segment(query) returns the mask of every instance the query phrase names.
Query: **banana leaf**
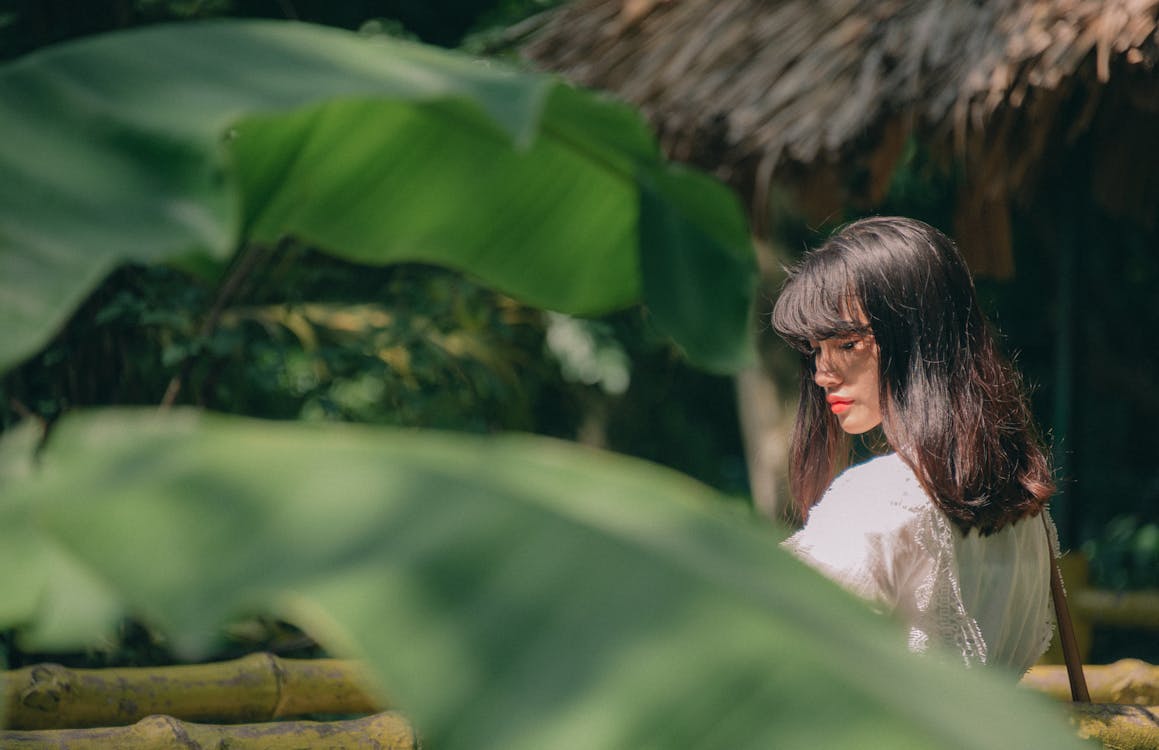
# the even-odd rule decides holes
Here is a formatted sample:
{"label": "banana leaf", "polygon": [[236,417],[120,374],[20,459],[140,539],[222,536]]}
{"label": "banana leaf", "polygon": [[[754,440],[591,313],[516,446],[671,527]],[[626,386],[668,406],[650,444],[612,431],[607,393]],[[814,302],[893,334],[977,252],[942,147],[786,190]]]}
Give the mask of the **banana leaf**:
{"label": "banana leaf", "polygon": [[365,264],[424,262],[455,268],[531,304],[574,314],[600,314],[642,301],[658,326],[703,367],[724,371],[738,367],[750,357],[747,320],[755,284],[755,264],[743,214],[732,194],[715,181],[664,160],[642,118],[625,105],[550,77],[411,43],[292,22],[225,20],[156,26],[92,37],[40,50],[0,67],[0,326],[0,372],[42,348],[107,274],[123,263],[171,263],[206,274],[218,273],[240,248],[253,244],[273,246],[286,237]]}

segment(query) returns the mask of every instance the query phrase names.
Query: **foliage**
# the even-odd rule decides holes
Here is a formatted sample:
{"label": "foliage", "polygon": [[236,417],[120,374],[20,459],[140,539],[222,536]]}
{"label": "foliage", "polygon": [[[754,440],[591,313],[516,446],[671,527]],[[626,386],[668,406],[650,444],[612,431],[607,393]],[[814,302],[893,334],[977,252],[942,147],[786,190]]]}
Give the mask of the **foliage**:
{"label": "foliage", "polygon": [[558,4],[559,0],[355,0],[0,0],[0,60],[9,59],[48,44],[88,35],[154,23],[225,17],[286,19],[410,38],[446,47],[464,47],[478,51],[482,41],[496,38],[504,27]]}
{"label": "foliage", "polygon": [[1102,535],[1083,544],[1082,550],[1091,562],[1091,576],[1095,586],[1117,590],[1159,588],[1159,523],[1142,523],[1138,517],[1133,515],[1118,516],[1106,525]]}
{"label": "foliage", "polygon": [[[262,421],[176,410],[72,413],[55,423],[40,455],[33,423],[6,432],[0,453],[0,625],[19,626],[27,642],[60,649],[107,634],[127,608],[169,635],[177,652],[191,658],[213,648],[224,619],[271,611],[303,627],[334,652],[361,656],[437,747],[846,746],[919,747],[1074,746],[1050,708],[996,674],[963,675],[952,666],[907,655],[897,629],[777,549],[777,534],[722,511],[714,492],[655,466],[540,438]],[[724,369],[743,360],[753,268],[739,211],[722,187],[663,163],[640,120],[625,109],[545,78],[515,75],[419,47],[297,27],[257,24],[207,24],[115,35],[37,54],[0,72],[0,161],[14,178],[0,184],[0,298],[25,338],[6,344],[8,364],[34,352],[113,265],[180,265],[214,291],[177,309],[211,309],[189,321],[197,357],[177,346],[174,363],[227,356],[231,326],[272,325],[304,341],[357,329],[377,353],[393,313],[372,306],[219,306],[268,259],[281,260],[300,245],[376,266],[414,260],[450,265],[535,304],[573,312],[608,310],[644,298],[653,322],[704,363]],[[103,309],[141,317],[152,307],[113,297]]]}
{"label": "foliage", "polygon": [[[0,77],[0,157],[19,178],[1,184],[0,313],[15,333],[4,340],[0,360],[9,365],[41,345],[98,278],[119,262],[176,261],[210,274],[243,236],[275,253],[286,234],[365,264],[418,261],[452,265],[531,303],[590,314],[627,305],[642,294],[659,326],[705,366],[735,368],[748,356],[745,329],[755,269],[739,207],[723,187],[661,161],[642,121],[626,108],[571,89],[548,77],[517,74],[394,40],[372,43],[333,31],[267,23],[205,23],[150,29],[84,41],[29,56]],[[681,230],[671,264],[650,259],[650,242]],[[132,226],[95,221],[111,214],[139,216]],[[160,112],[153,105],[159,96],[178,103]]]}
{"label": "foliage", "polygon": [[55,430],[37,470],[29,472],[22,430],[8,436],[0,455],[5,467],[0,551],[9,622],[38,614],[41,638],[98,630],[112,607],[80,608],[77,601],[124,601],[172,636],[179,651],[192,656],[212,645],[222,619],[245,610],[273,611],[302,624],[334,652],[359,654],[437,747],[915,747],[1078,747],[1043,699],[1017,691],[1001,673],[962,674],[959,667],[907,654],[899,630],[779,550],[774,534],[719,511],[708,489],[654,466],[534,437],[475,438],[459,434],[261,422],[194,413],[107,412],[66,417]]}
{"label": "foliage", "polygon": [[[26,366],[9,375],[2,385],[5,410],[13,400],[50,419],[73,405],[158,403],[170,382],[185,369],[182,400],[237,413],[283,418],[340,418],[415,426],[452,426],[474,430],[527,429],[559,435],[574,435],[584,407],[610,412],[614,419],[626,413],[622,406],[582,393],[561,394],[564,385],[539,355],[541,332],[537,314],[452,276],[407,265],[406,273],[389,266],[381,272],[338,262],[300,242],[253,248],[231,261],[214,261],[193,277],[169,266],[132,265],[117,271],[93,293],[62,334]],[[653,387],[638,381],[642,394],[667,394],[671,403],[703,404],[702,382],[728,404],[727,382],[684,371],[667,344],[646,343],[661,381]],[[376,305],[390,308],[393,325],[370,336],[341,334],[306,318],[323,310],[316,303],[369,311]],[[735,317],[739,318],[748,281],[725,282],[725,294],[707,296],[693,322],[704,326],[706,339],[717,339],[712,329],[725,299],[734,299]],[[717,463],[704,448],[704,423],[697,426],[698,441],[670,439],[682,451],[675,462],[716,483]],[[215,326],[204,325],[233,272],[250,254],[260,257],[225,301],[224,313]],[[81,264],[92,264],[95,232],[88,232],[79,221],[73,241]],[[584,248],[610,245],[598,218],[580,221]],[[637,329],[656,329],[656,314],[643,323],[635,313],[623,316],[615,334],[638,340]],[[33,315],[29,327],[12,323],[10,330],[29,330],[68,309],[59,305]],[[455,354],[419,332],[421,328],[469,345]],[[110,243],[115,254],[127,247],[153,249],[127,231]],[[14,271],[10,278],[13,300],[28,292],[29,279]],[[612,423],[612,444],[630,452],[637,448],[614,435],[629,433]],[[80,203],[106,192],[81,185]],[[735,214],[706,219],[716,225],[736,225]],[[630,280],[617,276],[610,285],[597,282],[592,287],[607,290]],[[579,217],[583,208],[571,202],[558,210]],[[440,193],[427,203],[454,205],[451,197]],[[730,435],[728,422],[711,427],[713,435]],[[395,344],[371,347],[372,340],[393,335]],[[693,387],[674,389],[666,384],[675,376]],[[444,222],[448,227],[461,226],[466,218],[457,214]],[[516,241],[533,244],[521,222]],[[621,133],[631,141],[641,138],[634,125]],[[644,453],[664,460],[666,451],[648,447]],[[116,208],[93,209],[89,216],[112,215]],[[693,268],[688,275],[711,279],[720,269],[706,274]],[[548,165],[539,171],[554,181],[559,173]],[[132,211],[148,218],[156,212],[142,207]],[[436,328],[410,325],[429,318]],[[531,282],[539,288],[547,280],[538,274]],[[615,267],[596,264],[610,278]],[[737,226],[733,241],[742,241],[743,227]],[[71,162],[61,170],[80,170],[80,163]],[[655,285],[663,295],[667,280]],[[295,323],[296,332],[277,320]],[[300,178],[312,186],[312,174]],[[733,471],[727,484],[737,486]]]}
{"label": "foliage", "polygon": [[[297,415],[471,429],[519,429],[583,439],[637,455],[646,455],[743,496],[745,488],[730,381],[690,369],[655,328],[646,311],[632,310],[608,324],[564,316],[565,325],[596,332],[602,342],[595,357],[612,362],[613,381],[623,382],[623,368],[615,362],[621,349],[633,360],[632,392],[623,398],[568,375],[595,362],[563,361],[563,381],[554,349],[541,354],[539,315],[502,295],[490,294],[463,279],[453,282],[437,269],[408,266],[407,277],[418,286],[452,285],[456,308],[466,305],[470,319],[485,318],[497,325],[486,336],[487,358],[443,356],[436,346],[414,359],[420,366],[404,381],[356,337],[326,338],[319,347],[306,347],[292,331],[251,321],[236,326],[237,316],[228,312],[222,325],[203,331],[207,313],[215,303],[217,280],[183,276],[167,268],[132,266],[110,275],[43,351],[0,381],[0,424],[10,424],[23,409],[51,419],[73,405],[157,403],[177,375],[185,381],[177,400],[243,414],[283,418]],[[13,6],[14,40],[24,45],[114,26],[224,15],[291,16],[410,38],[427,33],[410,8],[396,7],[393,18],[364,18],[388,10],[384,5],[351,0],[334,3],[289,2],[142,0],[77,4],[71,0],[51,0],[45,4]],[[225,302],[228,308],[313,303],[409,307],[396,320],[429,317],[444,335],[452,332],[462,312],[449,309],[449,298],[403,294],[396,283],[386,295],[381,276],[362,266],[344,265],[296,242],[276,258],[264,257]],[[502,28],[550,5],[539,0],[499,0],[490,3],[430,4],[448,26],[472,27],[471,48],[507,48]],[[649,421],[655,430],[629,423],[635,417]],[[519,374],[519,388],[510,387],[512,368]],[[0,37],[0,56],[8,48]]]}
{"label": "foliage", "polygon": [[[283,419],[327,419],[482,431],[514,429],[573,435],[575,415],[555,409],[556,419],[543,419],[541,405],[548,400],[572,400],[551,359],[539,354],[545,344],[541,313],[442,269],[409,265],[369,268],[346,263],[303,248],[289,248],[283,257],[257,268],[210,332],[201,333],[201,323],[213,301],[214,287],[171,268],[134,266],[119,269],[91,296],[47,348],[0,380],[5,399],[51,421],[71,407],[117,404],[158,404],[185,361],[190,363],[182,400],[219,411]],[[17,417],[14,411],[0,407],[9,422]]]}

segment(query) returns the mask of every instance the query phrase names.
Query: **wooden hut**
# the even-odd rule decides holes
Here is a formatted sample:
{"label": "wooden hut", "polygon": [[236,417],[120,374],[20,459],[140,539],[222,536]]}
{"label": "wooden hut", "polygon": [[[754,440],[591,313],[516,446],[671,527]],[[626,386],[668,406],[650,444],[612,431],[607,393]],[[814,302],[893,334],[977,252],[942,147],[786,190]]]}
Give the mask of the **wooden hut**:
{"label": "wooden hut", "polygon": [[[1003,277],[1014,274],[1010,218],[1011,206],[1033,207],[1051,192],[1041,225],[1046,228],[1073,209],[1059,203],[1059,180],[1081,187],[1081,198],[1150,228],[1159,223],[1159,0],[578,0],[542,17],[522,52],[537,66],[559,72],[583,85],[607,90],[640,108],[652,122],[670,156],[712,170],[746,198],[757,236],[769,239],[779,209],[770,196],[788,194],[795,210],[814,221],[840,216],[843,206],[869,212],[883,199],[905,144],[918,141],[940,162],[953,167],[958,179],[953,232],[975,273]],[[771,467],[749,449],[756,501],[770,511],[777,505],[756,477]],[[769,413],[748,436],[750,446],[768,440],[783,419]],[[775,251],[762,267],[776,267]]]}

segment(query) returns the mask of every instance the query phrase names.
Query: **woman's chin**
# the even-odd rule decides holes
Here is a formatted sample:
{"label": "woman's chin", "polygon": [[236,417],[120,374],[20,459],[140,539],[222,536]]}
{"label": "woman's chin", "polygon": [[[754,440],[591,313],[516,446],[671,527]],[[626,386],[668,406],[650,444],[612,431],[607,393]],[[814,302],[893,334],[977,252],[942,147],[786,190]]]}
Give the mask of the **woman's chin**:
{"label": "woman's chin", "polygon": [[875,420],[859,415],[850,414],[844,418],[840,416],[837,417],[839,425],[844,432],[851,435],[860,435],[870,431],[881,424],[881,419]]}

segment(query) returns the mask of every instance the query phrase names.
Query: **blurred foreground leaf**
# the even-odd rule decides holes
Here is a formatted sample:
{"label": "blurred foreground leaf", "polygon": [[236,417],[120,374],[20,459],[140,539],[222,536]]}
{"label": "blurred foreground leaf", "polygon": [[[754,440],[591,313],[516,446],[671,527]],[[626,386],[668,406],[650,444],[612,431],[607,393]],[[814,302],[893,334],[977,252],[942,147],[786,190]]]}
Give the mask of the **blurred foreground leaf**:
{"label": "blurred foreground leaf", "polygon": [[[772,532],[721,512],[710,489],[651,464],[535,437],[486,438],[399,430],[276,423],[198,414],[112,411],[68,416],[53,434],[38,472],[6,479],[0,503],[0,550],[18,540],[59,546],[192,654],[206,647],[226,616],[270,610],[302,626],[335,652],[363,657],[434,748],[456,748],[1059,748],[1078,747],[1053,703],[1014,688],[1012,676],[957,668],[906,653],[899,630],[780,551]],[[51,571],[3,566],[0,592],[51,584]],[[9,610],[3,626],[52,618],[46,609]],[[7,438],[0,446],[0,465],[20,465],[21,441]]]}

